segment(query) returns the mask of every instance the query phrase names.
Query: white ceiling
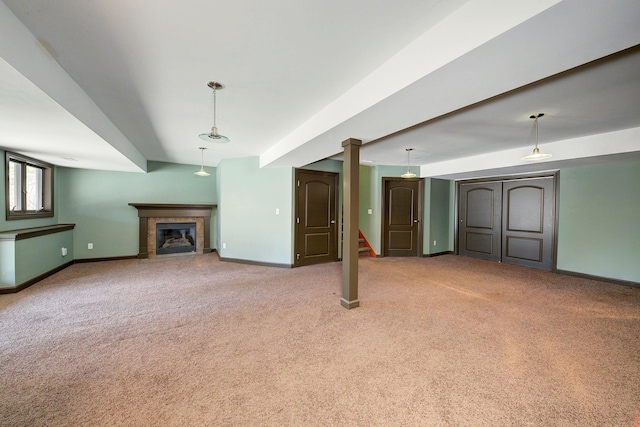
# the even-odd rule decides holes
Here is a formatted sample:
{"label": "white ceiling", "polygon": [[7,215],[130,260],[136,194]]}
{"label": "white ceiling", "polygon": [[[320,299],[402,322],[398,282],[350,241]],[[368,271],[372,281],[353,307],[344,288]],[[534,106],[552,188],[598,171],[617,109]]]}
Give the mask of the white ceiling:
{"label": "white ceiling", "polygon": [[[414,148],[412,163],[422,165],[422,176],[476,176],[482,171],[521,171],[603,160],[639,158],[640,143],[640,3],[635,0],[617,0],[614,7],[598,0],[541,0],[536,2],[489,0],[302,1],[298,0],[262,1],[83,0],[1,0],[0,15],[0,147],[62,166],[144,172],[147,160],[192,164],[200,163],[199,146],[206,146],[204,165],[215,166],[223,158],[260,156],[261,166],[300,166],[341,153],[342,140],[352,137],[364,140],[361,158],[375,164],[406,165],[406,147]],[[551,163],[524,167],[519,159],[530,151],[534,142],[529,114],[545,112],[540,122],[540,146],[554,153]],[[206,85],[211,79],[226,85],[217,98],[219,132],[231,138],[230,144],[214,144],[200,140],[197,135],[208,131],[213,121],[212,91]],[[573,156],[569,147],[584,148]]]}

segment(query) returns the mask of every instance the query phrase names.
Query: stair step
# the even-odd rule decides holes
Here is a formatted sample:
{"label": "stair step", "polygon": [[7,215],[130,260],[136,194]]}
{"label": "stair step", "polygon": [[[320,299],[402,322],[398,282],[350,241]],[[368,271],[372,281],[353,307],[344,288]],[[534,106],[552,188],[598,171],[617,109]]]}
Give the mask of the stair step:
{"label": "stair step", "polygon": [[359,251],[359,256],[366,255],[366,256],[370,256],[370,248],[366,247],[360,247],[358,253]]}

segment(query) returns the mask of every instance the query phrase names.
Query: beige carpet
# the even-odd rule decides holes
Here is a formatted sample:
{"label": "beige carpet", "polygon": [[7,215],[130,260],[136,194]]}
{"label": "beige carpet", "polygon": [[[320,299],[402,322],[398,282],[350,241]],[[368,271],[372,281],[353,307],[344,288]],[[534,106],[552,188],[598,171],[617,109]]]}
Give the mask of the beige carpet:
{"label": "beige carpet", "polygon": [[400,426],[634,426],[640,406],[640,289],[450,255],[430,259],[360,258],[360,308],[348,311],[340,306],[341,263],[290,269],[281,269],[221,262],[212,255],[76,264],[17,294],[0,295],[0,425],[7,426]]}

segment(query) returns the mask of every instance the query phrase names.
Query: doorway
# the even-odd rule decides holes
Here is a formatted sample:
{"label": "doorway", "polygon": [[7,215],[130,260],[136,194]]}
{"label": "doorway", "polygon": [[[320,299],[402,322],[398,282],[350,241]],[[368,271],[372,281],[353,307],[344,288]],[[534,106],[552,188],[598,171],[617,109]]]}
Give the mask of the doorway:
{"label": "doorway", "polygon": [[412,257],[421,255],[423,230],[422,223],[424,180],[420,178],[382,178],[383,196],[382,205],[383,209],[382,220],[382,256]]}
{"label": "doorway", "polygon": [[458,183],[458,251],[460,255],[555,271],[556,236],[557,174],[544,176]]}
{"label": "doorway", "polygon": [[295,255],[294,266],[301,266],[338,261],[338,223],[337,218],[338,194],[337,190],[338,182],[338,173],[296,169],[295,176],[295,184],[296,188],[295,195]]}

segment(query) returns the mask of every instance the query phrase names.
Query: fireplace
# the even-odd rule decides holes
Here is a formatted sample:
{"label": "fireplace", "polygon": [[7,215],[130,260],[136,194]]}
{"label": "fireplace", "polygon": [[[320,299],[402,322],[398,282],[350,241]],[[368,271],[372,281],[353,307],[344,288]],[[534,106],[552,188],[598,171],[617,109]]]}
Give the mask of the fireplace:
{"label": "fireplace", "polygon": [[128,203],[138,209],[139,225],[139,249],[138,258],[152,258],[157,255],[174,254],[203,254],[212,252],[210,245],[211,216],[212,210],[218,205],[212,204],[163,204],[141,203]]}
{"label": "fireplace", "polygon": [[156,223],[156,255],[196,252],[196,222],[189,222],[187,223]]}

